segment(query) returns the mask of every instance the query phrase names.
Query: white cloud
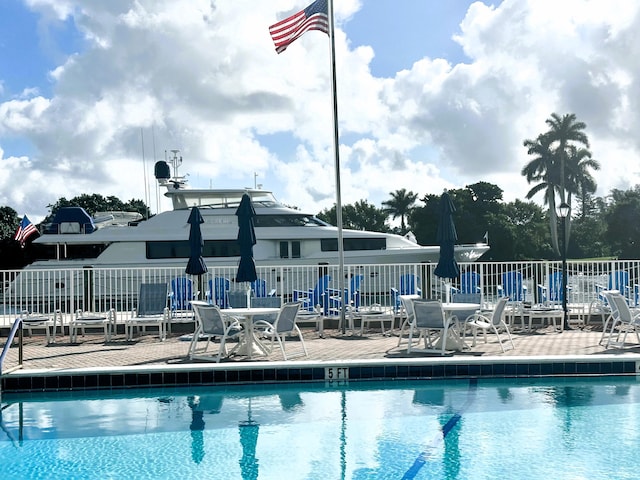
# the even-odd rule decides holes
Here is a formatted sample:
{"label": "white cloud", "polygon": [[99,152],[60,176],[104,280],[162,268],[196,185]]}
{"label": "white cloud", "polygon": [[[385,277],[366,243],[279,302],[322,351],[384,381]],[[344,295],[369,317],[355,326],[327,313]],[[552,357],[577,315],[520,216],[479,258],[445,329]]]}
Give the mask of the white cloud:
{"label": "white cloud", "polygon": [[[180,148],[185,160],[181,172],[200,185],[248,186],[255,175],[283,201],[316,212],[334,204],[333,136],[328,43],[321,32],[308,32],[282,55],[276,55],[266,27],[302,7],[300,1],[206,0],[123,0],[104,2],[29,0],[28,5],[42,15],[41,23],[72,19],[86,39],[86,48],[70,56],[49,75],[54,85],[52,98],[43,98],[34,90],[0,104],[0,140],[23,137],[33,147],[28,156],[2,158],[4,204],[44,217],[47,203],[92,191],[128,200],[145,196],[141,141],[143,134],[148,171],[165,149]],[[370,47],[351,48],[348,19],[367,6],[356,0],[335,3],[339,30],[336,35],[343,204],[365,199],[379,206],[394,191],[403,187],[423,195],[486,180],[500,185],[507,200],[522,198],[529,188],[519,172],[528,159],[522,141],[546,130],[545,120],[552,113],[574,113],[587,124],[593,152],[604,168],[595,174],[602,196],[615,187],[627,188],[638,182],[639,119],[640,7],[633,2],[506,0],[494,8],[477,2],[470,6],[456,39],[471,62],[453,65],[446,59],[425,58],[384,79],[372,76],[369,66],[376,52]],[[290,134],[292,158],[260,144],[260,135]],[[29,171],[29,187],[24,188],[24,169]]]}

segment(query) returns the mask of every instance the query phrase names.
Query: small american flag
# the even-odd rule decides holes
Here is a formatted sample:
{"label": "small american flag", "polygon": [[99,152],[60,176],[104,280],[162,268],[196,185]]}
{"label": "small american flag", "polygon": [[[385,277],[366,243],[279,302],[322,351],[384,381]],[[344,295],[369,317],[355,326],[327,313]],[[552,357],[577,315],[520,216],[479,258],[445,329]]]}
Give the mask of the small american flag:
{"label": "small american flag", "polygon": [[27,239],[32,235],[38,232],[37,228],[33,225],[25,214],[22,220],[15,235],[14,239],[20,242],[21,247],[24,247]]}
{"label": "small american flag", "polygon": [[269,27],[269,31],[276,47],[276,53],[282,53],[292,43],[306,32],[312,30],[317,30],[329,34],[328,9],[327,0],[317,0],[303,10]]}

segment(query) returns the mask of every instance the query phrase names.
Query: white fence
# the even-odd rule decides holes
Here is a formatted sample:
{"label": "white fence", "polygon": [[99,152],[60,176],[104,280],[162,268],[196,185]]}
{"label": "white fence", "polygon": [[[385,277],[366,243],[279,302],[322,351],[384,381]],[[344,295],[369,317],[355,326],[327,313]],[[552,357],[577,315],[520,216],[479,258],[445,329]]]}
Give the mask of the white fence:
{"label": "white fence", "polygon": [[[461,277],[450,280],[434,276],[435,264],[348,265],[340,273],[337,265],[257,267],[258,276],[266,282],[267,291],[273,290],[285,301],[292,299],[293,289],[303,290],[313,288],[319,278],[326,273],[332,277],[330,288],[349,288],[351,277],[361,274],[360,301],[362,305],[378,304],[393,305],[392,288],[402,290],[401,277],[408,275],[413,278],[423,297],[447,300],[458,292],[480,294],[483,304],[492,304],[502,295],[533,304],[557,300],[553,294],[553,280],[561,269],[561,262],[540,262],[460,263]],[[79,309],[86,311],[105,311],[114,307],[121,317],[135,308],[140,283],[170,282],[175,277],[185,276],[183,269],[167,268],[81,268],[64,270],[48,269],[30,269],[15,271],[0,271],[0,312],[6,326],[22,311],[45,313],[51,313],[58,310],[69,315]],[[588,304],[598,298],[598,289],[605,288],[617,289],[623,292],[633,306],[638,304],[638,284],[640,280],[640,260],[616,261],[569,261],[567,265],[568,304]],[[245,290],[247,286],[234,282],[236,266],[210,268],[201,278],[192,278],[201,298],[208,298],[210,281],[217,277],[229,279],[230,291]],[[519,292],[515,291],[521,278],[522,288]]]}

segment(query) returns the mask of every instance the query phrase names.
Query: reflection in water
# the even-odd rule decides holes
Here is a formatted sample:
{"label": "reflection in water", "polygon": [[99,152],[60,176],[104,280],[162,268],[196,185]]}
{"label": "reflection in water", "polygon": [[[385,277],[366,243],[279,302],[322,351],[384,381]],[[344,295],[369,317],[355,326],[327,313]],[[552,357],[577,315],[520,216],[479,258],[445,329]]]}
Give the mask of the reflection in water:
{"label": "reflection in water", "polygon": [[252,419],[251,410],[251,399],[249,399],[248,414],[248,420],[240,422],[239,426],[240,440],[243,452],[242,457],[239,462],[243,480],[258,480],[258,461],[256,457],[256,451],[259,429],[259,424]]}
{"label": "reflection in water", "polygon": [[190,426],[190,432],[192,441],[191,446],[191,453],[193,461],[197,464],[200,464],[204,458],[204,436],[203,432],[205,427],[204,416],[204,412],[199,407],[197,400],[198,397],[190,397],[188,397],[188,404],[192,411],[192,420]]}
{"label": "reflection in water", "polygon": [[223,401],[223,397],[219,395],[206,395],[204,396],[191,396],[187,397],[187,402],[192,412],[192,419],[189,427],[192,441],[191,447],[192,459],[196,464],[200,464],[204,458],[205,453],[204,442],[204,431],[205,427],[204,414],[218,414],[221,410]]}
{"label": "reflection in water", "polygon": [[288,392],[286,393],[280,393],[278,394],[280,401],[281,406],[283,410],[287,412],[294,411],[298,409],[304,405],[304,404],[299,393],[295,392]]}

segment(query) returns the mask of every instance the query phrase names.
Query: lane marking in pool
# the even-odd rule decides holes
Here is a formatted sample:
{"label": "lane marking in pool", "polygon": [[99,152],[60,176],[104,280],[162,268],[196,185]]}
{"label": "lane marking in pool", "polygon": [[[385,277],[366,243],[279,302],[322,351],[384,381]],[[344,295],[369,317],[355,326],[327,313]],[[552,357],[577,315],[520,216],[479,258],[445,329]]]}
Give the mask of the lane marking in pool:
{"label": "lane marking in pool", "polygon": [[401,480],[409,480],[414,479],[420,470],[428,460],[431,454],[439,445],[443,443],[446,437],[458,423],[464,413],[473,402],[477,389],[478,383],[476,378],[470,379],[467,399],[462,407],[456,412],[452,416],[442,428],[438,435],[427,445],[424,451],[420,453],[412,465],[405,473]]}

